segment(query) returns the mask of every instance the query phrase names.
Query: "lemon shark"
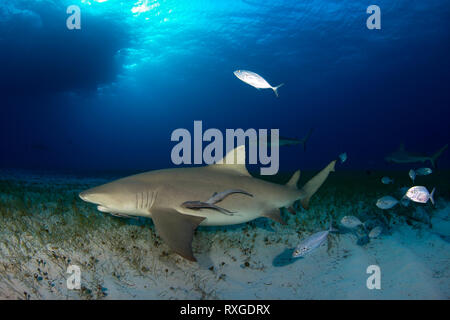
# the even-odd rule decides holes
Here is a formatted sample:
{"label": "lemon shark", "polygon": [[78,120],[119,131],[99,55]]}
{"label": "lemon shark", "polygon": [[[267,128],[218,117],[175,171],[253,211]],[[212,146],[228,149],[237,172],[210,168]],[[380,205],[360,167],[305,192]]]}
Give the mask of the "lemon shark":
{"label": "lemon shark", "polygon": [[172,250],[188,260],[196,261],[192,249],[192,242],[195,229],[199,226],[222,226],[244,223],[260,217],[266,217],[280,223],[285,224],[280,214],[280,208],[289,207],[299,199],[304,208],[308,208],[310,199],[334,169],[336,160],[330,163],[299,190],[297,186],[301,171],[296,171],[286,185],[277,184],[253,177],[248,172],[245,165],[245,146],[239,146],[227,154],[221,162],[207,166],[156,170],[127,177],[81,192],[79,196],[82,200],[96,204],[99,211],[126,217],[142,216],[152,218],[157,233]]}
{"label": "lemon shark", "polygon": [[430,162],[434,168],[436,165],[436,161],[447,148],[448,144],[444,146],[434,154],[430,156],[423,154],[415,153],[406,151],[404,146],[405,145],[401,144],[397,151],[395,151],[384,158],[387,162],[400,163],[414,163],[430,161]]}

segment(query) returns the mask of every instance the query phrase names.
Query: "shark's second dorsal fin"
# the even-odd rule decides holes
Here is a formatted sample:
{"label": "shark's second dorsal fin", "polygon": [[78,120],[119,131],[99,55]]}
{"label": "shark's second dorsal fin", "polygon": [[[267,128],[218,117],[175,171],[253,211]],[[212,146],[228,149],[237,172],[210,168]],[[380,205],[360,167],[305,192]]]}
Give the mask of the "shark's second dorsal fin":
{"label": "shark's second dorsal fin", "polygon": [[249,172],[247,171],[245,163],[246,163],[246,152],[245,145],[242,145],[228,152],[223,159],[214,164],[210,165],[211,168],[224,169],[233,170],[239,172],[240,174],[250,176]]}

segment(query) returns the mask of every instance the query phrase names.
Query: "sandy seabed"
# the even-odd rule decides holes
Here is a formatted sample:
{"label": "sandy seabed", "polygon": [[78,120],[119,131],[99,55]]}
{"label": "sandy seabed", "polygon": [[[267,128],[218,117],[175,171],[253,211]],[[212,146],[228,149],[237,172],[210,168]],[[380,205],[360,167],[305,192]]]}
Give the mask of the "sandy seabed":
{"label": "sandy seabed", "polygon": [[[385,195],[400,197],[400,188],[412,185],[405,173],[367,172],[340,172],[333,174],[314,197],[309,211],[298,208],[295,216],[284,209],[282,214],[289,225],[283,226],[263,218],[245,224],[225,227],[203,227],[196,230],[193,246],[198,263],[188,262],[172,252],[155,233],[151,219],[122,219],[98,212],[93,205],[81,201],[77,196],[80,191],[111,180],[103,178],[35,174],[12,171],[0,172],[0,299],[450,299],[450,221],[449,172],[442,172],[436,177],[421,177],[421,183],[431,188],[436,185],[436,206],[411,204],[407,207],[398,206],[388,211],[382,211],[375,206],[376,199]],[[327,228],[332,216],[336,226],[343,215],[356,215],[363,221],[369,220],[385,225],[384,234],[366,244],[357,243],[363,231],[353,232],[340,228],[340,232],[331,234],[325,244],[304,258],[290,259],[292,250],[302,239],[310,234]],[[78,265],[81,270],[81,290],[68,290],[66,281],[70,275],[66,272],[69,265]],[[378,265],[381,271],[381,289],[369,290],[365,284],[370,275],[365,272],[369,265]],[[395,185],[381,185],[380,178],[387,174],[395,178]],[[281,183],[287,181],[287,177],[279,177]],[[308,179],[303,177],[300,186]]]}

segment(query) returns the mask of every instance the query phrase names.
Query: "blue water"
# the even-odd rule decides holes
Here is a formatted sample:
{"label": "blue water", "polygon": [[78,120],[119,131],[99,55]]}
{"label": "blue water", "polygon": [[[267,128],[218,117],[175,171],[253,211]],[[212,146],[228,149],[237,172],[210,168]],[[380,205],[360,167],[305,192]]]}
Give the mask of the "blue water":
{"label": "blue water", "polygon": [[[199,1],[151,0],[116,1],[112,0],[28,1],[11,0],[0,2],[0,167],[79,171],[147,170],[172,166],[170,133],[177,128],[193,129],[193,120],[202,120],[204,128],[279,128],[282,136],[301,138],[311,127],[315,129],[305,153],[299,146],[281,149],[280,170],[319,169],[344,150],[350,155],[346,165],[348,169],[388,168],[382,158],[403,142],[409,150],[431,154],[449,141],[448,121],[450,114],[450,7],[448,1],[368,1],[350,0]],[[263,76],[273,85],[284,83],[278,99],[271,90],[257,90],[238,80],[232,73],[237,69],[253,70]],[[368,30],[366,7],[376,3],[381,9],[381,30]],[[81,8],[81,30],[68,30],[66,8],[73,3]],[[450,156],[448,150],[439,161],[439,167],[450,168]]]}

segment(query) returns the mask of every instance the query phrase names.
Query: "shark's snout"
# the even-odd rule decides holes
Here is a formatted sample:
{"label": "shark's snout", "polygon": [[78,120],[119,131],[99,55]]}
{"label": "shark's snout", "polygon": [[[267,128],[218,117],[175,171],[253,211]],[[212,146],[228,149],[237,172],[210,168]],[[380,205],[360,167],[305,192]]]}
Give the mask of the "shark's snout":
{"label": "shark's snout", "polygon": [[87,194],[84,190],[83,192],[79,193],[79,196],[82,200],[87,201],[88,201],[87,198]]}

